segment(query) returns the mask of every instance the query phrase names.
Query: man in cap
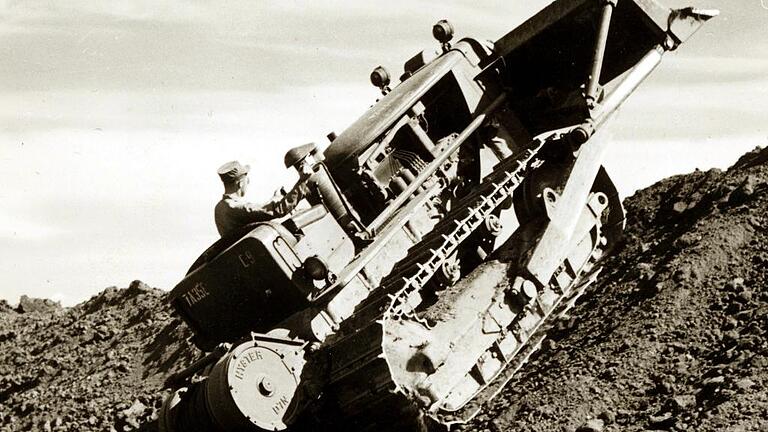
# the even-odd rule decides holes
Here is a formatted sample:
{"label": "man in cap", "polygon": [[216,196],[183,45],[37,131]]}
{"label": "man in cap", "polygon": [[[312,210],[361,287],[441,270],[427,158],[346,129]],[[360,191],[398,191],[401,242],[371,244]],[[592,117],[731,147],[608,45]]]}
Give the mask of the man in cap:
{"label": "man in cap", "polygon": [[300,178],[299,183],[300,183],[314,173],[313,165],[316,161],[315,156],[317,152],[317,146],[313,143],[309,143],[291,149],[287,152],[284,158],[284,163],[286,168],[294,167],[299,174]]}
{"label": "man in cap", "polygon": [[254,222],[263,222],[289,214],[309,192],[306,180],[313,172],[311,155],[316,152],[315,144],[308,144],[290,150],[286,155],[285,159],[286,167],[295,167],[299,173],[300,178],[296,185],[287,194],[279,190],[268,203],[260,205],[248,202],[243,199],[246,193],[249,183],[248,174],[250,167],[237,161],[231,161],[221,166],[217,172],[224,185],[225,193],[215,207],[215,220],[218,232],[223,237],[235,231],[239,228]]}

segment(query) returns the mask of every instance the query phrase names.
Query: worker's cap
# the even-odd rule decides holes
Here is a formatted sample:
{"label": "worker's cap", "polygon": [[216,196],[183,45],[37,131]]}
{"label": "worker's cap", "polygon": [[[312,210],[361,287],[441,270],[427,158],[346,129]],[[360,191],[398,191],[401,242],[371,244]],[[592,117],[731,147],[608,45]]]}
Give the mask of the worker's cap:
{"label": "worker's cap", "polygon": [[243,165],[238,161],[232,161],[224,164],[218,168],[217,172],[219,176],[223,182],[230,182],[235,181],[243,177],[248,174],[250,167],[249,165]]}
{"label": "worker's cap", "polygon": [[287,152],[284,158],[284,163],[286,168],[290,168],[303,160],[310,155],[314,155],[317,151],[317,146],[313,143],[309,143],[291,149]]}

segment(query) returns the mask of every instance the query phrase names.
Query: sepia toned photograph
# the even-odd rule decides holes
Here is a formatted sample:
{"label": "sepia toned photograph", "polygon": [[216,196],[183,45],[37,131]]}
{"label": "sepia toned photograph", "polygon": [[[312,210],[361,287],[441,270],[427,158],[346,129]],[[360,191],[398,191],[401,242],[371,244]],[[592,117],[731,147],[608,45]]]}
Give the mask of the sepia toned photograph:
{"label": "sepia toned photograph", "polygon": [[344,431],[524,431],[547,432],[688,431],[760,432],[768,426],[768,0],[590,0],[424,1],[276,0],[228,1],[0,0],[0,203],[0,432],[35,431],[179,432]]}

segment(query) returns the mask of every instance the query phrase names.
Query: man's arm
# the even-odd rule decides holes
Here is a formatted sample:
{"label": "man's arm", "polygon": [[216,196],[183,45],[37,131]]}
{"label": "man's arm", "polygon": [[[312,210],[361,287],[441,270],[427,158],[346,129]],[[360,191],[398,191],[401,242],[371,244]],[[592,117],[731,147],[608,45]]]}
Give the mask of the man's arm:
{"label": "man's arm", "polygon": [[235,218],[245,224],[255,222],[260,222],[269,220],[273,218],[272,213],[262,206],[251,202],[241,202],[232,206],[229,213]]}
{"label": "man's arm", "polygon": [[215,211],[215,220],[218,232],[222,237],[228,235],[238,229],[251,223],[258,222],[263,222],[272,219],[271,215],[262,209],[262,207],[251,203],[243,202],[230,199],[224,199],[217,204]]}
{"label": "man's arm", "polygon": [[301,180],[287,193],[281,198],[276,200],[274,199],[262,207],[264,211],[271,214],[274,217],[281,217],[290,213],[309,192],[309,190],[306,181]]}

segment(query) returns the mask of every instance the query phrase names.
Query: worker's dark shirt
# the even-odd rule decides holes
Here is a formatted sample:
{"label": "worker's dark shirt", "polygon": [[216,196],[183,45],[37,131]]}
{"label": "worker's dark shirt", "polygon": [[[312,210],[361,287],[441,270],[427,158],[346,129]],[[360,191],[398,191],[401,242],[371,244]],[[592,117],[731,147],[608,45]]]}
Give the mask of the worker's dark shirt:
{"label": "worker's dark shirt", "polygon": [[305,182],[299,182],[293,189],[282,197],[261,205],[248,202],[235,194],[225,194],[215,207],[215,220],[218,232],[223,237],[244,226],[254,222],[261,222],[284,216],[290,213],[307,193],[308,189]]}

